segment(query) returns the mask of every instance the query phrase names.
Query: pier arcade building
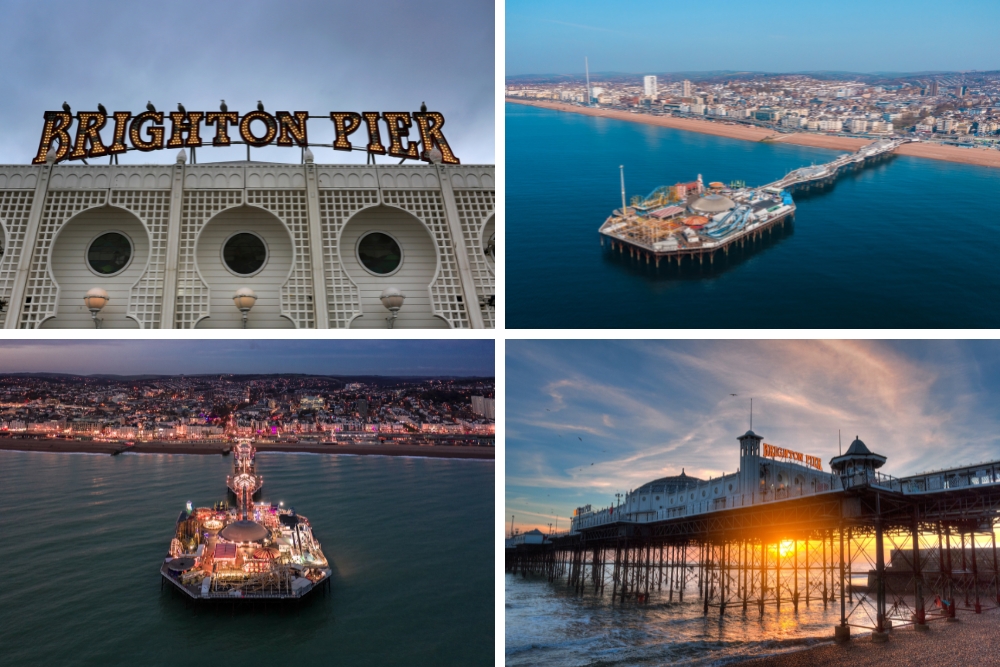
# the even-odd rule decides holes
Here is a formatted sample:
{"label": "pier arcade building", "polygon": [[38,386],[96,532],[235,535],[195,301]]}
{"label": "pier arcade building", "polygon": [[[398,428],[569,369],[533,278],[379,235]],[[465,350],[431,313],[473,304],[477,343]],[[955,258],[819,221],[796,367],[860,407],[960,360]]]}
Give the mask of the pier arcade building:
{"label": "pier arcade building", "polygon": [[[623,521],[647,522],[669,519],[833,490],[843,488],[839,476],[795,461],[794,456],[774,458],[764,455],[761,436],[750,430],[738,438],[740,445],[740,465],[737,472],[706,480],[686,475],[684,471],[680,475],[661,478],[647,483],[627,493],[621,506],[594,511],[590,506],[577,509],[573,518],[573,531],[614,520]],[[830,461],[836,471],[864,474],[885,462],[885,457],[871,454],[860,440],[855,440],[847,453]],[[783,455],[787,450],[776,450]]]}
{"label": "pier arcade building", "polygon": [[390,313],[381,297],[393,288],[405,296],[393,325],[397,328],[494,328],[494,167],[490,165],[319,165],[306,148],[303,164],[233,163],[189,164],[183,149],[174,164],[141,166],[54,164],[0,167],[0,323],[5,328],[93,328],[96,320],[83,298],[91,288],[105,291],[109,298],[99,313],[102,328],[238,328],[244,325],[233,295],[246,288],[256,297],[246,319],[247,328],[386,328]]}

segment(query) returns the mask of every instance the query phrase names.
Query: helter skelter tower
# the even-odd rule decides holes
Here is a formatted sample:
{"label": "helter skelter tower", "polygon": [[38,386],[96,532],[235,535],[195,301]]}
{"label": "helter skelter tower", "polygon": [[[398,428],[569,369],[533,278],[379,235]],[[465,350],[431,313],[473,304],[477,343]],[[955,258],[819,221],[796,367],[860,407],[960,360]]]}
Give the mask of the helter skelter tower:
{"label": "helter skelter tower", "polygon": [[235,496],[239,518],[244,521],[252,519],[253,500],[255,495],[261,490],[264,479],[255,472],[255,450],[248,440],[241,440],[233,450],[234,460],[234,469],[233,474],[227,477],[227,486]]}

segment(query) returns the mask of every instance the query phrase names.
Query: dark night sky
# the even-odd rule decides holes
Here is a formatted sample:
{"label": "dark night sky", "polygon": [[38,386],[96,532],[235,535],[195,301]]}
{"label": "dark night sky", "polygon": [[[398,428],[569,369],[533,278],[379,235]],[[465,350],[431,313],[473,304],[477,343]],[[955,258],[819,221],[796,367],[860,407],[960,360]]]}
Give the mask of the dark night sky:
{"label": "dark night sky", "polygon": [[46,372],[80,374],[119,374],[304,373],[350,375],[374,374],[383,375],[484,376],[493,377],[495,368],[493,340],[209,340],[47,340],[41,341],[0,341],[0,373],[23,372]]}

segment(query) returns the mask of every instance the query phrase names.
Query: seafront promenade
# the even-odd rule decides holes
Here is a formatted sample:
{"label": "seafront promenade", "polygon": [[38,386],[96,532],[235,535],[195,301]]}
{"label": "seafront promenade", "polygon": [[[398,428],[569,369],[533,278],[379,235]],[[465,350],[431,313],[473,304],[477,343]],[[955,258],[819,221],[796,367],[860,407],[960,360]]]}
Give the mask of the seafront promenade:
{"label": "seafront promenade", "polygon": [[[505,102],[591,116],[602,117],[750,141],[766,141],[839,150],[855,151],[872,142],[864,139],[831,135],[804,133],[783,134],[760,127],[737,125],[727,125],[721,122],[666,116],[658,116],[592,107],[586,107],[556,102],[505,98]],[[896,150],[896,154],[981,166],[1000,168],[1000,151],[981,148],[963,148],[921,142],[907,144]]]}
{"label": "seafront promenade", "polygon": [[[352,445],[301,443],[262,443],[254,446],[258,452],[272,452],[431,457],[436,458],[495,459],[494,447],[434,445],[402,445],[388,444]],[[123,444],[119,442],[109,442],[44,439],[0,438],[0,450],[67,453],[113,454],[122,450]],[[232,443],[198,443],[163,441],[139,442],[127,451],[139,454],[178,454],[219,455],[232,447]]]}

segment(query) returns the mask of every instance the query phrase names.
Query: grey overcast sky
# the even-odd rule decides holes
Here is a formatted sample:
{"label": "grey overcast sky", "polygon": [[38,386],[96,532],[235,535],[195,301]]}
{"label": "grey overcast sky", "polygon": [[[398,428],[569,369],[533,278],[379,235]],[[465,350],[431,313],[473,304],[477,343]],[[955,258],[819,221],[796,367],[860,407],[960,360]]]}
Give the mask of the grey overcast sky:
{"label": "grey overcast sky", "polygon": [[315,374],[349,375],[494,376],[494,340],[182,340],[0,340],[0,373],[41,372],[76,374],[118,374],[310,373]]}
{"label": "grey overcast sky", "polygon": [[[161,111],[176,111],[179,101],[189,110],[216,111],[224,98],[230,111],[249,112],[262,100],[267,110],[307,111],[318,116],[334,111],[417,111],[422,101],[447,118],[443,131],[456,155],[466,164],[494,164],[494,2],[481,0],[436,0],[432,3],[403,0],[367,0],[355,3],[324,0],[158,1],[89,0],[85,2],[0,0],[0,24],[4,28],[0,46],[0,164],[26,164],[35,156],[43,125],[43,114],[67,101],[74,111],[96,110],[100,101],[110,111],[143,112],[148,99]],[[199,163],[245,159],[245,146],[199,150]],[[252,160],[299,162],[298,149],[269,147],[254,150]],[[172,163],[177,152],[166,150],[150,153],[131,152],[120,157],[122,163]],[[365,154],[315,149],[317,163],[364,163]],[[308,123],[310,141],[333,141],[332,122],[315,118]],[[110,127],[104,130],[110,144]]]}

